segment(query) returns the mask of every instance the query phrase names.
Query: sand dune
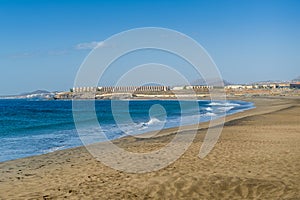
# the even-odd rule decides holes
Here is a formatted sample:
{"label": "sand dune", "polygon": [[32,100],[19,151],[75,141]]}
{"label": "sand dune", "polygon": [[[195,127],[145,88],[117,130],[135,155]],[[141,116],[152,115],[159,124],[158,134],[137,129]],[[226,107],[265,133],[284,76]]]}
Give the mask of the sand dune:
{"label": "sand dune", "polygon": [[[195,140],[187,151],[176,161],[162,170],[143,174],[129,174],[112,169],[95,160],[83,147],[55,152],[49,154],[0,163],[0,199],[59,199],[63,198],[74,199],[300,199],[300,99],[261,99],[243,99],[255,102],[256,109],[233,115],[228,117],[221,136],[218,142],[210,154],[203,159],[198,158],[199,150],[206,132],[205,123],[201,125]],[[146,140],[137,140],[133,138],[119,139],[116,143],[126,149],[139,152],[143,152],[157,148],[166,144],[173,135],[175,129],[169,129],[161,132],[159,137]]]}

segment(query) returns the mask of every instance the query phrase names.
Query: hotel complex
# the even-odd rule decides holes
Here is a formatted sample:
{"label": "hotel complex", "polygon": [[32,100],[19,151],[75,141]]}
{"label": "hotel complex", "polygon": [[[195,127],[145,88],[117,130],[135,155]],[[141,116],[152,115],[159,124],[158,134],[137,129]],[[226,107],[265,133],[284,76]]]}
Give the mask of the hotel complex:
{"label": "hotel complex", "polygon": [[[156,86],[150,85],[152,86],[117,86],[89,87],[75,87],[71,89],[71,92],[77,93],[88,92],[112,93],[123,92],[158,92],[174,90],[191,90],[203,92],[207,92],[212,89],[214,88],[214,86],[200,85],[177,86],[172,87],[168,86]],[[224,86],[225,91],[226,90],[234,90],[257,89],[300,89],[300,82],[295,82],[297,83],[277,83],[255,84],[235,84]]]}
{"label": "hotel complex", "polygon": [[114,87],[112,86],[108,86],[106,87],[76,87],[72,89],[72,92],[78,92],[76,93],[83,92],[102,92],[106,93],[119,92],[132,92],[139,91],[144,92],[142,91],[151,92],[155,92],[166,91],[170,90],[170,87],[168,86],[118,86]]}
{"label": "hotel complex", "polygon": [[127,99],[134,98],[174,98],[179,95],[189,98],[188,93],[191,94],[191,92],[197,95],[198,98],[205,97],[209,97],[210,91],[213,90],[220,90],[225,92],[227,96],[250,96],[277,95],[284,96],[289,93],[296,95],[300,95],[300,82],[294,82],[292,83],[272,83],[252,84],[238,85],[240,84],[227,85],[223,87],[210,86],[206,85],[198,85],[176,86],[172,87],[168,86],[153,85],[135,86],[113,86],[91,87],[76,87],[72,88],[69,92],[60,92],[55,95],[54,99],[114,99],[123,98]]}

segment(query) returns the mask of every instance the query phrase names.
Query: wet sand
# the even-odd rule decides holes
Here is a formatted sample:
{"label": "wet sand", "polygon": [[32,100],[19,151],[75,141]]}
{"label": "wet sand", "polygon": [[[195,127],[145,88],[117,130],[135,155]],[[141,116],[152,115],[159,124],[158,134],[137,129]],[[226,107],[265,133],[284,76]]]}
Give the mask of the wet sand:
{"label": "wet sand", "polygon": [[[141,174],[132,174],[111,169],[93,158],[84,147],[64,150],[42,155],[0,163],[0,199],[60,199],[64,198],[73,199],[300,199],[300,98],[246,98],[241,100],[251,101],[255,103],[256,108],[251,110],[225,117],[226,121],[222,134],[214,148],[205,158],[201,159],[197,156],[207,130],[207,123],[200,124],[194,141],[184,154],[172,164],[158,171]],[[115,141],[120,147],[138,152],[144,152],[164,146],[173,136],[177,129],[173,128],[161,131],[159,137],[148,139],[125,138]],[[182,133],[188,135],[188,130]],[[196,126],[189,126],[190,130]]]}

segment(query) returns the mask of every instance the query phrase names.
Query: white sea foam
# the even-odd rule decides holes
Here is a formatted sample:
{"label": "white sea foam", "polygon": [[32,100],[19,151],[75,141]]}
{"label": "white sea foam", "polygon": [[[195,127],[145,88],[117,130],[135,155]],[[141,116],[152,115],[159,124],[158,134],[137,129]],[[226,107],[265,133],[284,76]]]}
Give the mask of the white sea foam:
{"label": "white sea foam", "polygon": [[65,148],[64,144],[63,146],[55,147],[49,148],[51,149],[43,150],[43,153],[50,153],[55,151],[60,150],[64,148]]}
{"label": "white sea foam", "polygon": [[217,114],[210,112],[208,112],[203,115],[205,116],[211,116],[212,117],[217,116]]}
{"label": "white sea foam", "polygon": [[226,103],[216,102],[212,102],[207,105],[214,106],[239,106],[241,105],[236,103],[232,103],[224,102]]}
{"label": "white sea foam", "polygon": [[166,121],[162,121],[154,117],[152,118],[147,122],[143,122],[136,125],[139,127],[139,130],[142,130],[154,127],[159,127],[163,126]]}
{"label": "white sea foam", "polygon": [[160,121],[160,120],[156,118],[152,118],[145,124],[150,125],[152,125],[164,123],[166,121]]}
{"label": "white sea foam", "polygon": [[230,106],[226,107],[219,107],[218,110],[220,110],[224,112],[226,112],[234,108],[234,106]]}
{"label": "white sea foam", "polygon": [[210,107],[207,107],[206,110],[207,111],[211,111],[214,110]]}

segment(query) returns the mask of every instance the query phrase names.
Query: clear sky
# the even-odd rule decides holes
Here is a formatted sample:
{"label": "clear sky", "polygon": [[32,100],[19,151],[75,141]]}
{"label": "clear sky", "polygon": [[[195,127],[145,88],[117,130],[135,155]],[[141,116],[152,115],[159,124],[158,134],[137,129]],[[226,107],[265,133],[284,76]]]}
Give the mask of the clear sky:
{"label": "clear sky", "polygon": [[0,95],[14,94],[38,89],[55,90],[67,90],[72,86],[77,70],[91,49],[94,43],[104,40],[112,35],[129,29],[141,27],[163,27],[173,29],[184,33],[193,38],[207,50],[217,65],[224,79],[236,83],[244,83],[263,80],[290,80],[300,75],[300,0],[223,0],[167,1],[163,0],[139,1],[126,0],[120,1],[113,0],[103,1],[35,0],[25,0],[21,1],[7,0],[0,0]]}

